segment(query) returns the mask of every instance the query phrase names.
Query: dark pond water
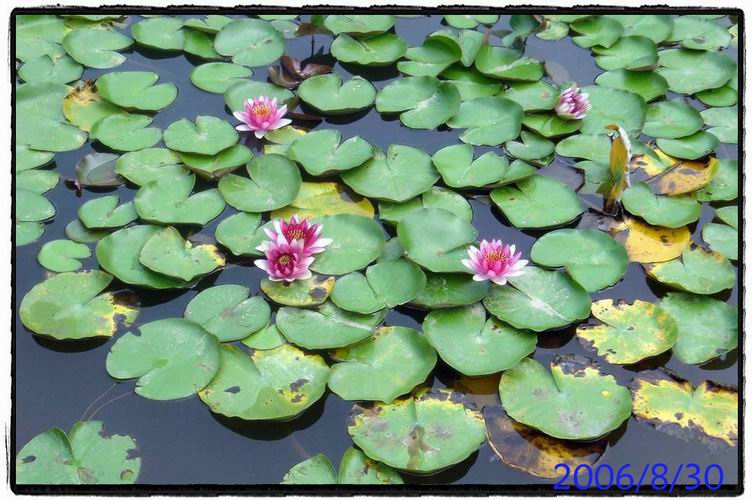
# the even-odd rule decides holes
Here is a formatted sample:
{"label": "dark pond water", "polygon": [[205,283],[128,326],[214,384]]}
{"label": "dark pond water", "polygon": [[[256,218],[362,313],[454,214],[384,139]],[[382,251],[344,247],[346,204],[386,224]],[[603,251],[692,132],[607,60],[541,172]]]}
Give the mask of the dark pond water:
{"label": "dark pond water", "polygon": [[[134,381],[114,384],[105,369],[105,359],[112,342],[64,344],[40,340],[25,329],[16,315],[15,389],[16,427],[15,443],[17,450],[37,434],[52,427],[70,428],[79,418],[96,416],[110,432],[132,435],[139,444],[142,465],[139,484],[277,484],[291,466],[315,454],[324,453],[336,464],[351,443],[344,420],[352,404],[329,393],[295,421],[263,423],[214,416],[197,397],[165,402],[146,400],[133,393]],[[735,484],[738,476],[738,449],[711,450],[698,441],[684,441],[630,418],[622,427],[609,436],[609,446],[600,463],[610,464],[615,470],[626,463],[640,469],[646,464],[665,463],[671,471],[688,462],[721,465],[727,484]],[[164,129],[174,120],[205,114],[230,118],[222,96],[197,90],[189,81],[190,70],[202,61],[183,55],[166,55],[137,48],[127,53],[128,59],[118,70],[148,70],[179,86],[179,96],[173,104],[155,116],[155,125]],[[328,120],[318,128],[340,128],[345,136],[359,135],[385,150],[392,143],[412,145],[430,153],[458,141],[458,133],[450,130],[429,131],[405,129],[397,119],[384,119],[373,109],[361,116]],[[80,198],[62,182],[46,196],[56,205],[57,215],[38,242],[15,250],[16,311],[24,295],[45,277],[46,271],[37,263],[36,256],[44,242],[65,237],[63,229],[82,203],[103,193],[85,190]],[[138,292],[141,300],[140,314],[134,327],[162,318],[181,316],[188,301],[202,289],[216,284],[242,283],[257,293],[263,272],[247,264],[232,266],[202,281],[196,290]],[[436,476],[404,479],[411,483],[450,484],[547,485],[555,481],[538,479],[503,464],[485,444],[467,460]],[[557,72],[588,86],[601,71],[588,51],[573,44],[569,38],[552,43],[530,36],[525,54],[554,63]],[[724,359],[701,366],[684,365],[669,354],[653,359],[641,368],[659,366],[669,368],[695,384],[707,379],[735,386],[738,382],[737,352],[733,352]],[[525,255],[541,232],[516,230],[496,209],[473,199],[474,224],[482,237],[515,242]],[[593,300],[607,297],[653,301],[666,293],[663,288],[647,280],[640,265],[631,264],[627,274],[616,286],[593,295]],[[534,357],[546,366],[554,354],[573,353],[591,356],[573,336],[574,327],[563,331],[541,334]],[[441,16],[398,19],[395,30],[413,46],[419,45],[427,34],[441,28]],[[314,56],[319,61],[327,61],[330,37],[320,35],[287,41],[287,54],[302,59]],[[79,150],[55,155],[55,167],[63,176],[72,177],[76,163],[84,155],[100,149],[88,143]],[[337,65],[336,71],[342,75],[361,74],[381,88],[397,76],[396,67],[375,72]],[[419,328],[425,313],[402,309],[389,314],[387,323]],[[628,384],[638,369],[602,364],[623,385]],[[450,382],[454,375],[440,360],[432,382],[438,387]],[[699,227],[713,218],[712,208],[706,205],[692,237],[700,242]],[[570,161],[559,158],[541,173],[556,176]],[[123,201],[132,199],[136,192],[132,185],[113,189]],[[211,237],[218,222],[235,211],[228,206],[225,213],[201,231]],[[737,147],[723,146],[716,151],[721,158],[737,158]],[[719,297],[736,305],[739,287]],[[93,79],[110,70],[86,70],[84,78]],[[253,79],[266,80],[266,69],[256,67]],[[93,257],[84,262],[86,268],[98,267]],[[507,28],[508,15],[495,28]]]}

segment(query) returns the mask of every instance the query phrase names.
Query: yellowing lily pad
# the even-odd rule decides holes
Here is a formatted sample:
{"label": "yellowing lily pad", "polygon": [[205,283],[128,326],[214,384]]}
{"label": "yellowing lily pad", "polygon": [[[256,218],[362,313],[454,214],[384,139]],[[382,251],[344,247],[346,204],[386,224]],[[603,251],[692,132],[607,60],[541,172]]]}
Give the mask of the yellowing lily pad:
{"label": "yellowing lily pad", "polygon": [[369,199],[353,193],[343,185],[333,182],[303,182],[296,198],[287,206],[273,211],[271,215],[272,219],[282,218],[287,220],[294,215],[304,218],[317,217],[342,214],[347,214],[368,217],[374,217],[374,209]]}
{"label": "yellowing lily pad", "polygon": [[698,246],[684,249],[680,257],[664,262],[643,265],[649,277],[676,289],[704,295],[714,294],[734,287],[736,280],[736,274],[733,265],[722,255],[716,252],[706,250]]}
{"label": "yellowing lily pad", "polygon": [[278,281],[273,281],[266,279],[262,280],[260,285],[263,292],[274,302],[278,304],[295,307],[310,307],[322,305],[329,297],[335,284],[335,278],[330,276],[326,276],[315,274],[311,278],[303,280],[296,280],[292,282]]}

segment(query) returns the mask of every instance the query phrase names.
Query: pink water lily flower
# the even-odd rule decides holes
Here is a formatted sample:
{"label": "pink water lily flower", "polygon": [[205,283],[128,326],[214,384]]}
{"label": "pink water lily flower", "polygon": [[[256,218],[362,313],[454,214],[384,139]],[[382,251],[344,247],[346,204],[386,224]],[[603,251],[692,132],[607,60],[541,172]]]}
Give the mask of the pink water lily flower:
{"label": "pink water lily flower", "polygon": [[578,120],[584,118],[589,110],[592,108],[588,98],[588,94],[582,93],[578,86],[574,84],[561,92],[555,110],[557,115],[565,119],[571,119]]}
{"label": "pink water lily flower", "polygon": [[306,255],[303,244],[300,240],[293,240],[289,242],[281,238],[277,241],[267,242],[264,248],[265,259],[259,259],[254,262],[255,265],[267,272],[268,278],[272,281],[281,281],[292,282],[296,280],[302,280],[310,278],[312,274],[309,267],[314,260],[314,257]]}
{"label": "pink water lily flower", "polygon": [[494,239],[489,242],[482,239],[479,248],[472,246],[468,248],[469,259],[462,259],[462,264],[474,272],[473,280],[478,281],[490,280],[498,285],[505,285],[508,278],[522,275],[528,261],[520,259],[522,253],[515,253],[515,245],[505,245],[499,240]]}
{"label": "pink water lily flower", "polygon": [[271,99],[266,96],[260,96],[260,97],[249,99],[244,103],[244,111],[233,113],[233,116],[244,123],[236,126],[237,131],[253,131],[256,137],[260,139],[269,131],[278,129],[290,124],[292,120],[284,118],[287,111],[287,105],[278,106],[276,98]]}
{"label": "pink water lily flower", "polygon": [[313,223],[307,218],[300,219],[297,215],[293,215],[289,221],[278,219],[274,221],[274,230],[269,229],[265,229],[266,234],[272,241],[276,242],[283,238],[284,241],[298,241],[302,242],[305,252],[308,256],[320,253],[324,251],[326,247],[332,243],[331,239],[321,237],[322,225]]}

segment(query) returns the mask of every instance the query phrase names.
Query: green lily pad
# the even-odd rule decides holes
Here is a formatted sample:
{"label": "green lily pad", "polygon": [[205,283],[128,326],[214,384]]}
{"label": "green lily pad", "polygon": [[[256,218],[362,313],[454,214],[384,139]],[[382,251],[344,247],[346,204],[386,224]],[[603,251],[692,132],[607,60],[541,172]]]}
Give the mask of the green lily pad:
{"label": "green lily pad", "polygon": [[389,148],[386,155],[378,150],[373,158],[356,168],[347,171],[340,175],[342,180],[356,192],[367,197],[396,202],[403,202],[420,194],[430,189],[439,177],[438,172],[434,169],[430,156],[421,150],[413,147],[393,144]]}
{"label": "green lily pad", "polygon": [[82,267],[82,263],[77,259],[83,259],[91,256],[91,251],[87,246],[73,241],[61,239],[49,241],[43,245],[37,257],[40,264],[50,271],[60,273],[76,271]]}
{"label": "green lily pad", "polygon": [[446,210],[439,208],[423,208],[414,211],[404,217],[398,226],[397,233],[400,242],[404,248],[408,259],[433,272],[468,272],[467,268],[460,261],[465,258],[468,245],[475,241],[478,233],[469,221],[461,218]]}
{"label": "green lily pad", "polygon": [[653,71],[632,71],[624,69],[618,69],[600,74],[595,80],[596,84],[602,86],[631,92],[641,96],[647,102],[651,101],[665,94],[668,89],[668,84],[664,77]]}
{"label": "green lily pad", "polygon": [[139,260],[142,265],[157,273],[188,282],[211,272],[225,265],[225,260],[214,245],[206,244],[194,246],[187,242],[175,228],[169,226],[156,233],[145,242],[140,253]]}
{"label": "green lily pad", "polygon": [[297,102],[297,97],[287,89],[270,83],[247,80],[243,80],[230,85],[224,94],[225,101],[229,109],[234,112],[243,111],[245,102],[250,99],[256,98],[262,96],[266,96],[271,99],[276,98],[279,104],[286,104],[291,110]]}
{"label": "green lily pad", "polygon": [[15,161],[15,172],[17,173],[47,165],[49,163],[54,159],[54,153],[42,151],[35,151],[22,144],[15,144],[15,151],[16,156]]}
{"label": "green lily pad", "polygon": [[28,147],[33,150],[57,152],[77,149],[86,142],[86,134],[66,121],[62,106],[63,100],[68,94],[71,89],[65,85],[56,83],[46,82],[44,83],[26,83],[16,87],[15,104],[15,122],[16,144]]}
{"label": "green lily pad", "polygon": [[594,85],[582,88],[582,92],[588,95],[592,107],[582,121],[581,132],[587,134],[603,134],[608,132],[606,127],[611,124],[619,124],[631,136],[639,135],[645,123],[647,107],[645,101],[640,95],[628,91]]}
{"label": "green lily pad", "polygon": [[[446,30],[430,33],[423,41],[421,46],[409,48],[405,54],[407,60],[398,62],[397,67],[400,72],[414,77],[425,76],[435,77],[450,66],[462,59],[463,63],[469,61],[466,66],[471,65],[482,43],[483,35],[479,32],[464,30],[458,34]],[[459,42],[461,36],[464,42]],[[468,32],[473,34],[468,36]]]}
{"label": "green lily pad", "polygon": [[416,386],[424,381],[436,364],[437,358],[436,352],[422,334],[410,328],[395,326],[377,328],[371,336],[360,342],[334,351],[330,354],[338,362],[333,365],[328,385],[333,392],[345,400],[361,400],[391,402],[396,398],[409,392]]}
{"label": "green lily pad", "polygon": [[84,66],[99,69],[107,69],[119,66],[125,62],[127,57],[118,52],[128,48],[133,44],[133,39],[114,30],[90,28],[81,28],[69,31],[61,43],[65,52],[77,62]]}
{"label": "green lily pad", "polygon": [[261,221],[261,215],[256,213],[249,213],[243,212],[231,216],[221,221],[217,227],[215,233],[215,237],[220,244],[227,248],[236,256],[249,255],[262,255],[256,248],[267,237],[263,231],[259,229]]}
{"label": "green lily pad", "polygon": [[597,363],[587,358],[573,355],[554,355],[550,372],[538,362],[532,359],[524,359],[515,367],[502,374],[499,389],[502,404],[508,415],[519,422],[537,429],[556,438],[572,440],[592,440],[605,435],[618,428],[630,416],[632,405],[628,389],[617,384],[613,375],[603,373]]}
{"label": "green lily pad", "polygon": [[310,458],[293,466],[285,475],[280,484],[338,484],[337,474],[330,460],[324,454],[318,454]]}
{"label": "green lily pad", "polygon": [[460,14],[456,15],[444,15],[444,19],[449,26],[460,29],[467,29],[474,28],[480,24],[487,25],[493,25],[498,21],[499,17],[498,15],[485,14],[487,15],[479,14]]}
{"label": "green lily pad", "polygon": [[235,170],[252,159],[253,155],[250,149],[246,146],[242,144],[237,144],[225,149],[214,155],[208,155],[193,153],[180,153],[179,156],[185,167],[189,170],[204,178],[212,180],[220,178],[226,174]]}
{"label": "green lily pad", "polygon": [[221,346],[221,366],[216,376],[209,385],[199,392],[199,396],[212,412],[231,417],[236,417],[246,420],[289,420],[297,416],[323,396],[329,376],[329,368],[320,356],[304,352],[288,344],[284,344],[276,348],[268,350],[255,350],[248,355],[236,346],[226,345]]}
{"label": "green lily pad", "polygon": [[49,191],[55,187],[59,181],[60,174],[56,171],[44,170],[28,170],[16,174],[15,178],[16,184],[16,189],[23,189],[34,192],[38,194],[43,194]]}
{"label": "green lily pad", "polygon": [[728,107],[717,107],[704,110],[700,113],[705,124],[709,127],[707,132],[717,137],[720,142],[728,144],[737,144],[738,140],[738,127],[739,115],[737,106],[730,106]]}
{"label": "green lily pad", "polygon": [[393,308],[406,303],[413,299],[425,288],[426,280],[425,274],[416,264],[402,259],[381,262],[368,267],[365,274],[356,272],[340,277],[337,281],[332,292],[332,301],[339,307],[345,310],[365,314],[373,313],[387,307]]}
{"label": "green lily pad", "polygon": [[198,88],[211,93],[224,94],[234,83],[244,81],[252,76],[253,72],[249,69],[243,66],[231,63],[221,62],[211,62],[195,67],[192,71],[190,77],[191,82]]}
{"label": "green lily pad", "polygon": [[170,105],[177,97],[177,87],[171,83],[156,84],[160,77],[156,73],[144,71],[131,71],[127,72],[113,72],[105,74],[97,79],[96,86],[99,95],[115,105],[125,108],[147,111],[158,111]]}
{"label": "green lily pad", "polygon": [[615,302],[611,299],[604,299],[592,303],[592,314],[599,322],[595,324],[584,325],[577,328],[576,335],[585,347],[594,350],[611,364],[633,364],[647,358],[656,356],[670,349],[677,342],[678,334],[677,324],[671,316],[653,303],[637,300],[631,304],[621,301]]}
{"label": "green lily pad", "polygon": [[171,400],[191,396],[208,385],[220,368],[220,346],[217,338],[205,331],[200,325],[182,318],[172,318],[154,321],[143,325],[139,328],[140,335],[128,333],[119,338],[112,347],[107,357],[106,366],[108,373],[115,379],[137,379],[135,392],[145,398],[156,400]]}
{"label": "green lily pad", "polygon": [[80,243],[96,243],[111,232],[107,230],[89,230],[79,219],[75,219],[65,226],[65,235],[71,240]]}
{"label": "green lily pad", "polygon": [[692,247],[684,250],[680,257],[665,262],[650,264],[643,264],[648,276],[672,288],[703,295],[709,295],[733,288],[736,282],[736,274],[733,265],[722,255],[716,252],[706,250],[701,247]]}
{"label": "green lily pad", "polygon": [[544,111],[553,109],[557,103],[559,94],[558,89],[550,83],[544,80],[534,82],[512,82],[507,89],[503,91],[500,95],[519,104],[525,112],[530,111]]}
{"label": "green lily pad", "polygon": [[78,212],[79,217],[87,229],[105,229],[122,227],[138,219],[138,217],[132,201],[119,205],[119,195],[110,195],[91,200],[80,206]]}
{"label": "green lily pad", "polygon": [[370,107],[376,98],[376,88],[367,80],[358,76],[344,82],[340,76],[335,74],[325,74],[311,77],[303,81],[298,88],[298,95],[300,99],[321,113],[335,115],[352,113]]}
{"label": "green lily pad", "polygon": [[519,135],[522,121],[522,109],[519,104],[503,97],[494,96],[490,97],[478,97],[461,103],[458,111],[447,123],[448,127],[468,129],[460,134],[460,139],[464,142],[475,145],[496,146],[515,138]]}
{"label": "green lily pad", "polygon": [[560,229],[544,235],[535,242],[530,252],[531,259],[538,264],[548,267],[564,267],[569,275],[588,292],[592,293],[613,285],[623,277],[627,269],[629,260],[626,250],[608,234],[594,229]]}
{"label": "green lily pad", "polygon": [[347,346],[365,339],[371,336],[374,330],[383,320],[386,314],[386,309],[372,314],[362,314],[345,311],[340,309],[330,302],[326,302],[316,309],[309,309],[286,307],[280,308],[277,314],[276,323],[279,330],[289,341],[306,349],[329,349]]}
{"label": "green lily pad", "polygon": [[269,350],[280,346],[286,343],[286,339],[282,335],[274,324],[270,324],[259,330],[253,333],[248,337],[240,342],[252,349]]}
{"label": "green lily pad", "polygon": [[382,33],[390,29],[394,23],[394,15],[380,15],[370,14],[368,15],[327,15],[324,21],[324,26],[335,35],[343,33],[360,36]]}
{"label": "green lily pad", "polygon": [[659,148],[665,153],[677,158],[692,160],[699,159],[712,153],[721,141],[714,135],[708,132],[703,131],[699,131],[691,135],[677,139],[664,139],[660,138],[656,141]]}
{"label": "green lily pad", "polygon": [[238,134],[234,127],[226,121],[213,116],[198,116],[194,123],[187,119],[182,119],[171,124],[167,128],[164,133],[164,142],[169,149],[181,152],[208,155],[214,155],[236,144],[239,138]]}
{"label": "green lily pad", "polygon": [[735,105],[738,101],[738,97],[736,77],[734,77],[726,84],[720,87],[699,92],[695,95],[701,102],[707,106],[713,106],[722,107]]}
{"label": "green lily pad", "polygon": [[310,175],[323,176],[351,169],[361,165],[371,158],[374,153],[374,147],[364,139],[359,136],[355,136],[341,142],[341,134],[339,130],[333,129],[325,129],[308,133],[293,141],[287,153],[288,158],[299,163]]}
{"label": "green lily pad", "polygon": [[269,305],[259,296],[249,298],[250,290],[244,286],[232,284],[211,287],[204,290],[195,296],[186,306],[184,317],[200,325],[208,332],[218,338],[220,342],[228,342],[243,339],[267,325],[271,311]]}
{"label": "green lily pad", "polygon": [[44,224],[39,222],[17,221],[15,224],[15,246],[23,246],[37,241],[44,233]]}
{"label": "green lily pad", "polygon": [[686,293],[668,293],[659,303],[660,308],[674,320],[678,328],[678,338],[676,343],[673,347],[673,352],[680,361],[690,364],[702,364],[718,357],[738,347],[738,311],[732,306],[713,298]]}
{"label": "green lily pad", "polygon": [[39,57],[31,59],[18,69],[18,76],[24,81],[28,83],[39,83],[48,82],[64,84],[80,79],[84,68],[67,55],[59,58],[54,58],[48,55],[43,55]]}
{"label": "green lily pad", "polygon": [[496,47],[488,45],[483,45],[480,49],[475,59],[475,67],[483,74],[494,78],[506,80],[535,82],[541,79],[544,73],[543,64],[538,60],[525,56],[518,50],[505,47]]}
{"label": "green lily pad", "polygon": [[400,113],[400,120],[406,127],[418,129],[433,129],[445,123],[457,113],[460,105],[460,95],[452,83],[442,82],[432,76],[417,76],[401,78],[391,83],[382,89],[376,98],[376,109],[382,113]]}
{"label": "green lily pad", "polygon": [[23,222],[38,222],[47,220],[53,217],[56,212],[54,205],[42,195],[35,192],[18,187],[15,191],[15,202],[16,200],[15,213],[16,221]]}
{"label": "green lily pad", "polygon": [[207,15],[204,19],[192,18],[185,21],[184,26],[188,28],[211,34],[215,34],[225,26],[233,21],[233,19],[222,15]]}
{"label": "green lily pad", "polygon": [[251,212],[262,212],[272,210],[286,206],[294,200],[299,192],[302,181],[298,167],[291,161],[283,156],[275,154],[255,156],[247,165],[248,178],[233,174],[223,176],[218,185],[219,191],[227,202],[236,209]]}
{"label": "green lily pad", "polygon": [[182,170],[176,172],[172,175],[163,175],[141,187],[134,199],[135,208],[141,219],[150,222],[158,222],[164,224],[187,224],[204,225],[221,214],[225,207],[225,202],[218,189],[209,189],[191,195],[195,182],[195,175],[189,174]]}
{"label": "green lily pad", "polygon": [[156,289],[167,289],[185,286],[185,282],[152,271],[141,264],[139,260],[140,253],[146,241],[161,230],[160,226],[146,225],[135,225],[112,233],[99,240],[95,252],[98,261],[101,267],[124,283]]}
{"label": "green lily pad", "polygon": [[703,125],[703,118],[696,109],[682,101],[683,100],[676,100],[656,102],[648,106],[645,125],[643,129],[643,133],[657,138],[667,138],[671,139],[684,137],[693,134],[701,129]]}
{"label": "green lily pad", "polygon": [[77,127],[82,131],[89,132],[95,123],[101,119],[108,116],[120,114],[127,114],[127,111],[111,103],[103,98],[96,89],[93,81],[85,81],[76,85],[63,100],[63,113],[68,121]]}
{"label": "green lily pad", "polygon": [[354,448],[348,448],[343,455],[339,465],[338,480],[338,484],[357,484],[362,485],[369,484],[403,484],[403,480],[395,470],[388,466],[379,462],[369,459],[361,450]]}
{"label": "green lily pad", "polygon": [[357,39],[345,34],[341,34],[335,38],[330,47],[330,54],[342,63],[353,63],[365,66],[387,66],[404,56],[408,48],[407,42],[396,34],[390,33],[384,33],[376,35]]}
{"label": "green lily pad", "polygon": [[184,52],[206,60],[211,60],[215,61],[224,59],[224,57],[214,50],[214,37],[204,32],[191,30],[185,30],[184,35],[184,44],[183,48]]}
{"label": "green lily pad", "polygon": [[544,158],[548,157],[554,152],[555,144],[552,142],[536,134],[525,131],[521,131],[521,136],[522,142],[510,141],[504,145],[504,149],[512,156],[519,159],[529,161],[539,160],[544,162]]}
{"label": "green lily pad", "polygon": [[431,190],[427,191],[420,196],[399,204],[384,202],[379,202],[379,216],[382,221],[394,225],[398,224],[405,216],[414,211],[423,208],[438,208],[446,210],[467,221],[472,221],[473,215],[472,207],[469,203],[461,194],[446,188],[434,186]]}
{"label": "green lily pad", "polygon": [[623,26],[617,21],[611,18],[604,16],[589,16],[575,20],[569,25],[570,29],[580,34],[572,37],[572,41],[581,47],[586,48],[601,46],[606,48],[610,47],[620,39],[624,30]]}
{"label": "green lily pad", "polygon": [[673,92],[684,94],[692,94],[711,89],[722,87],[736,72],[736,64],[729,56],[716,52],[697,51],[685,49],[668,49],[659,52],[659,67],[655,71],[665,78]]}
{"label": "green lily pad", "polygon": [[117,151],[134,151],[149,148],[159,143],[162,138],[162,131],[158,128],[149,126],[153,121],[153,117],[137,114],[116,114],[102,118],[91,127],[90,137],[110,148]]}
{"label": "green lily pad", "polygon": [[666,41],[675,42],[680,42],[682,46],[688,49],[710,51],[715,51],[729,46],[731,42],[732,38],[728,30],[717,23],[690,15],[675,17],[673,29]]}
{"label": "green lily pad", "polygon": [[315,219],[316,223],[323,225],[322,237],[332,239],[332,243],[327,247],[326,251],[316,257],[311,269],[321,274],[342,275],[364,268],[380,256],[384,248],[384,234],[380,226],[371,218],[348,214],[338,214]]}
{"label": "green lily pad", "polygon": [[598,66],[607,71],[622,69],[633,70],[641,70],[653,67],[658,63],[658,55],[655,42],[649,38],[641,36],[627,36],[621,38],[615,43],[608,48],[596,46],[592,50],[596,54],[595,61]]}
{"label": "green lily pad", "polygon": [[554,178],[541,175],[533,175],[514,184],[494,189],[491,193],[491,199],[516,228],[545,228],[563,225],[577,218],[584,210],[584,206],[572,189],[562,182]]}
{"label": "green lily pad", "polygon": [[607,135],[600,134],[577,134],[566,138],[557,143],[555,151],[558,155],[576,158],[581,158],[597,162],[608,163],[611,146],[611,142]]}
{"label": "green lily pad", "polygon": [[423,291],[410,302],[410,306],[430,310],[470,305],[483,299],[487,296],[490,290],[490,281],[473,281],[472,276],[465,274],[437,273],[425,272],[427,279],[426,286]]}
{"label": "green lily pad", "polygon": [[702,227],[702,238],[709,246],[712,250],[717,252],[731,260],[738,260],[738,250],[739,234],[736,228],[724,224],[708,223]]}
{"label": "green lily pad", "polygon": [[653,225],[675,228],[681,227],[698,220],[702,207],[693,197],[685,195],[681,196],[668,196],[656,195],[646,183],[642,182],[632,185],[623,192],[622,201],[624,208],[631,213],[642,218],[647,222]]}
{"label": "green lily pad", "polygon": [[561,328],[589,317],[591,303],[590,296],[583,288],[565,273],[556,271],[548,271],[527,265],[522,275],[509,278],[507,286],[492,286],[490,294],[482,301],[487,310],[499,319],[517,328],[533,330],[537,332]]}
{"label": "green lily pad", "polygon": [[170,16],[163,16],[155,18],[146,19],[135,24],[131,28],[134,39],[141,45],[154,49],[162,51],[182,51],[185,43],[185,33],[183,29],[185,21],[179,18]]}
{"label": "green lily pad", "polygon": [[724,448],[737,445],[738,435],[738,392],[734,389],[722,386],[711,381],[703,381],[694,389],[692,383],[662,371],[654,371],[649,373],[640,375],[633,380],[631,386],[635,417],[654,426],[659,430],[680,436],[697,438],[714,447],[720,444]]}
{"label": "green lily pad", "polygon": [[43,484],[56,485],[105,485],[134,484],[138,478],[141,466],[141,458],[131,455],[137,448],[136,441],[129,435],[106,435],[102,421],[76,422],[68,436],[60,428],[54,428],[37,435],[18,452],[16,459],[16,482],[20,484],[39,485]]}
{"label": "green lily pad", "polygon": [[285,40],[283,35],[272,26],[269,22],[257,19],[236,19],[222,28],[217,34],[214,41],[214,48],[220,55],[232,57],[232,63],[248,66],[263,66],[273,63],[283,55],[285,50]]}
{"label": "green lily pad", "polygon": [[537,342],[537,336],[531,332],[517,329],[493,318],[486,319],[486,312],[482,304],[478,303],[469,306],[433,311],[427,315],[423,323],[423,333],[442,359],[454,369],[465,375],[472,376],[488,375],[512,368],[521,360],[533,352]]}
{"label": "green lily pad", "polygon": [[55,56],[61,53],[59,46],[66,33],[65,21],[56,15],[16,15],[15,20],[15,28],[16,58],[25,62],[43,56]]}
{"label": "green lily pad", "polygon": [[546,138],[553,138],[571,134],[581,129],[583,124],[582,120],[570,120],[562,118],[553,113],[530,113],[524,115],[522,119],[522,124],[527,128]]}
{"label": "green lily pad", "polygon": [[674,18],[670,15],[650,15],[642,13],[633,15],[627,15],[621,14],[605,16],[611,18],[621,23],[624,29],[623,36],[643,36],[651,39],[657,44],[668,39],[673,29],[674,23]]}
{"label": "green lily pad", "polygon": [[295,307],[310,307],[319,306],[326,302],[330,295],[335,284],[335,278],[330,276],[323,276],[317,274],[308,279],[302,280],[296,280],[292,282],[278,281],[273,281],[266,279],[262,280],[260,286],[263,292],[273,301],[278,304]]}
{"label": "green lily pad", "polygon": [[535,168],[521,161],[517,161],[510,164],[506,157],[498,155],[492,150],[474,159],[474,148],[469,144],[457,144],[445,147],[435,152],[432,158],[434,165],[441,175],[443,181],[449,186],[457,188],[494,186],[512,183],[530,176],[536,172]]}
{"label": "green lily pad", "polygon": [[138,310],[122,302],[112,292],[100,293],[112,283],[113,276],[95,269],[76,273],[62,273],[35,285],[24,297],[19,308],[19,315],[24,326],[36,334],[60,340],[72,340],[96,337],[112,337],[118,327],[118,323],[128,326],[137,318]]}
{"label": "green lily pad", "polygon": [[419,389],[411,395],[389,404],[378,403],[366,405],[355,405],[347,419],[348,431],[354,442],[370,458],[384,463],[394,468],[420,474],[434,473],[464,460],[474,453],[485,440],[485,424],[481,413],[473,409],[461,393],[445,389]]}

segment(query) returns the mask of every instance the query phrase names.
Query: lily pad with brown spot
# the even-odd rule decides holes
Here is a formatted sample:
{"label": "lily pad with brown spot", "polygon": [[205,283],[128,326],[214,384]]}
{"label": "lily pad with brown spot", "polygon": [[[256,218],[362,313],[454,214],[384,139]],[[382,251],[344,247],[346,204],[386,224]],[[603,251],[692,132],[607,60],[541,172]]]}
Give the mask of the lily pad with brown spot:
{"label": "lily pad with brown spot", "polygon": [[592,466],[599,460],[605,451],[608,443],[606,439],[585,443],[563,440],[554,438],[513,420],[500,406],[486,406],[483,411],[487,432],[487,438],[489,445],[496,455],[507,465],[537,477],[554,479],[560,476],[557,468],[557,464],[566,464],[572,471],[581,465]]}
{"label": "lily pad with brown spot", "polygon": [[678,326],[672,317],[655,304],[636,299],[632,304],[622,301],[615,302],[611,299],[604,299],[592,303],[592,314],[599,322],[594,324],[577,327],[576,335],[585,347],[595,350],[609,362],[615,364],[633,364],[650,357],[656,356],[672,348],[678,337]]}
{"label": "lily pad with brown spot", "polygon": [[262,280],[260,285],[263,292],[273,301],[278,304],[295,307],[310,307],[319,306],[325,302],[329,298],[335,283],[335,277],[314,274],[311,278],[303,280],[296,280],[292,282],[274,281],[267,279]]}
{"label": "lily pad with brown spot", "polygon": [[710,183],[718,170],[719,160],[713,157],[694,161],[675,158],[664,153],[657,148],[655,152],[662,162],[669,167],[656,177],[652,178],[649,183],[657,194],[676,195],[691,193],[704,187]]}
{"label": "lily pad with brown spot", "polygon": [[394,468],[418,474],[433,474],[464,460],[474,453],[485,440],[485,425],[481,413],[470,407],[461,393],[446,389],[432,389],[420,388],[410,395],[388,404],[379,403],[354,405],[347,420],[348,432],[357,446],[370,458],[384,463]]}
{"label": "lily pad with brown spot", "polygon": [[736,282],[736,275],[734,267],[727,258],[719,253],[707,250],[697,245],[684,250],[681,256],[669,261],[651,264],[643,264],[646,272],[649,277],[668,286],[680,290],[705,295],[709,295],[733,288]]}
{"label": "lily pad with brown spot", "polygon": [[307,353],[289,344],[285,344],[271,350],[255,350],[248,354],[236,346],[226,345],[221,346],[221,367],[209,385],[199,392],[199,397],[212,411],[229,417],[236,417],[246,420],[289,420],[297,416],[314,403],[324,394],[329,373],[329,368],[320,356]]}
{"label": "lily pad with brown spot", "polygon": [[361,451],[352,447],[346,450],[341,459],[338,474],[330,461],[324,454],[318,454],[292,467],[284,476],[281,484],[403,484],[403,480],[395,470],[384,464],[370,459]]}
{"label": "lily pad with brown spot", "polygon": [[530,358],[523,359],[517,366],[503,373],[499,386],[501,402],[508,415],[518,422],[535,428],[552,437],[571,440],[592,440],[602,437],[616,429],[630,416],[631,402],[628,388],[619,385],[613,375],[603,373],[596,362],[586,357],[568,354],[563,356],[553,355],[550,372],[537,361]]}
{"label": "lily pad with brown spot", "polygon": [[707,380],[694,387],[690,382],[663,371],[646,372],[634,378],[631,385],[633,404],[633,412],[637,419],[655,426],[658,430],[689,439],[696,438],[713,447],[737,446],[738,436],[738,390]]}
{"label": "lily pad with brown spot", "polygon": [[320,453],[310,458],[299,463],[292,467],[283,477],[281,484],[337,484],[337,476],[334,467],[329,459],[323,454]]}
{"label": "lily pad with brown spot", "polygon": [[184,317],[202,326],[207,331],[215,336],[222,342],[227,342],[243,339],[267,325],[270,315],[270,307],[262,297],[257,296],[249,298],[250,290],[246,287],[234,284],[227,284],[207,288],[192,298],[186,307]]}

